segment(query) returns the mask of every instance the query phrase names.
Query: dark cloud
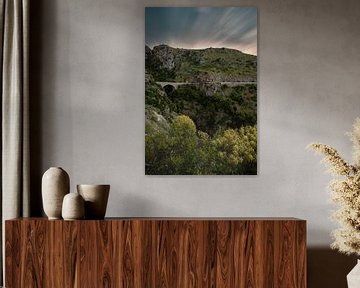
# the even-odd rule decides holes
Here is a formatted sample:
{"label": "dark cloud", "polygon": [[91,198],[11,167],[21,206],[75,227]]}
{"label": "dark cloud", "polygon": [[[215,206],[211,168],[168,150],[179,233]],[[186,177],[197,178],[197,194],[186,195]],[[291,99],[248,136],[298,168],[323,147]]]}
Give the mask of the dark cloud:
{"label": "dark cloud", "polygon": [[257,9],[254,7],[145,7],[145,33],[146,36],[145,43],[151,47],[161,44],[167,44],[175,47],[190,48],[225,47],[237,49],[252,54],[257,54]]}

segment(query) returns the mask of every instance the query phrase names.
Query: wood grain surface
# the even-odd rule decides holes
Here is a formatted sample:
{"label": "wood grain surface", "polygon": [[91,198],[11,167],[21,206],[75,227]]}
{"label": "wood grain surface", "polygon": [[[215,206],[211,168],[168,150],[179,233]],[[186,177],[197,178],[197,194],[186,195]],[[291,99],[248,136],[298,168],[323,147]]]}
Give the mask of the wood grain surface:
{"label": "wood grain surface", "polygon": [[202,218],[198,219],[156,218],[67,221],[38,218],[25,218],[5,221],[6,236],[6,287],[56,287],[83,287],[87,288],[112,287],[163,287],[176,288],[191,287],[208,288],[212,287],[227,288],[235,287],[246,288],[268,287],[301,288],[306,287],[306,221],[294,219],[245,219],[241,218],[213,219]]}

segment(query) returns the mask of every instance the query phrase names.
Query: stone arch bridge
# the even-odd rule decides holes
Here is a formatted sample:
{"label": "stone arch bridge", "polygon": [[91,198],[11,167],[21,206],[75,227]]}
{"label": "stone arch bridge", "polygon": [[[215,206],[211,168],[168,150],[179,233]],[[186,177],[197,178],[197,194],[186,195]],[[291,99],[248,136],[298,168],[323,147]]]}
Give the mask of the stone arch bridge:
{"label": "stone arch bridge", "polygon": [[223,82],[210,81],[206,82],[155,82],[163,88],[166,86],[171,86],[175,89],[178,89],[179,86],[188,85],[202,86],[205,85],[209,84],[209,85],[213,84],[218,85],[226,85],[230,87],[234,87],[243,85],[256,84],[257,84],[257,82],[247,81],[227,82]]}

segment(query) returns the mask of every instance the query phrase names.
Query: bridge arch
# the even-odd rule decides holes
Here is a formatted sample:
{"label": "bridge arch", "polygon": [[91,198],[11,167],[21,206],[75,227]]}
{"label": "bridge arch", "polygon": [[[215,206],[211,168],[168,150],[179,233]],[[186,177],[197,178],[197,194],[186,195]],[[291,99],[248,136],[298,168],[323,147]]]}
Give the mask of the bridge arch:
{"label": "bridge arch", "polygon": [[179,86],[184,85],[189,83],[177,82],[155,82],[163,88],[168,85],[170,85],[174,87],[176,90]]}
{"label": "bridge arch", "polygon": [[168,85],[163,86],[163,88],[165,92],[168,96],[172,96],[177,87],[175,87],[175,86],[171,84],[166,84]]}

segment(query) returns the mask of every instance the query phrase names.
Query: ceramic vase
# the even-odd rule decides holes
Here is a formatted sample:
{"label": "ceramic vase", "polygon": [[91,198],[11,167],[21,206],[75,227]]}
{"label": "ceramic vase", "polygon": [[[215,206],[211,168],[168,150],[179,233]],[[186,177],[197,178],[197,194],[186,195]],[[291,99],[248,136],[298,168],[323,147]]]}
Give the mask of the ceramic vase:
{"label": "ceramic vase", "polygon": [[347,276],[347,278],[348,288],[356,288],[360,287],[360,259],[359,261],[358,259],[357,264],[350,272]]}
{"label": "ceramic vase", "polygon": [[109,193],[110,189],[110,185],[90,185],[80,184],[82,185],[77,185],[77,189],[78,193],[82,196],[85,202],[85,219],[103,219],[105,215],[106,211]]}
{"label": "ceramic vase", "polygon": [[50,167],[44,174],[42,178],[42,194],[43,206],[45,213],[49,219],[61,219],[62,205],[64,196],[69,193],[69,177],[66,171],[59,167]]}
{"label": "ceramic vase", "polygon": [[62,216],[64,220],[78,220],[83,219],[85,215],[84,208],[84,201],[81,195],[80,194],[75,192],[76,193],[70,193],[64,196],[62,207]]}

